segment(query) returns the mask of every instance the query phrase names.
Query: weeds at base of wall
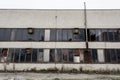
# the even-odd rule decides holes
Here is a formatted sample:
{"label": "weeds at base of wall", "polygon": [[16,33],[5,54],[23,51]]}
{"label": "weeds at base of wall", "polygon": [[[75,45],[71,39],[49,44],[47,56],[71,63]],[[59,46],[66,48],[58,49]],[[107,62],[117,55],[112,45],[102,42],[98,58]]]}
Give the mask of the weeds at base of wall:
{"label": "weeds at base of wall", "polygon": [[83,70],[82,66],[81,68],[80,66],[79,70],[75,69],[76,68],[71,69],[67,70],[69,69],[65,69],[63,66],[61,69],[55,68],[57,67],[53,68],[43,69],[37,70],[35,67],[30,69],[20,71],[20,70],[11,71],[13,70],[9,71],[11,70],[7,71],[0,70],[1,73],[5,72],[4,73],[6,72],[7,73],[23,72],[28,72],[41,73],[67,73],[71,74],[69,73],[82,74],[82,73],[89,74],[117,74],[115,75],[120,74],[120,70],[119,69],[115,70],[110,71],[112,70]]}

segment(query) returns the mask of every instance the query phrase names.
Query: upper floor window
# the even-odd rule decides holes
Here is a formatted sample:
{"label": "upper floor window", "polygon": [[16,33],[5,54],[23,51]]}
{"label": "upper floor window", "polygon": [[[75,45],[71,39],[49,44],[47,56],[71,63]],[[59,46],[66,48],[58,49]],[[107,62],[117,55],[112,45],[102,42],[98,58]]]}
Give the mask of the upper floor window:
{"label": "upper floor window", "polygon": [[120,41],[120,32],[119,34],[117,29],[88,29],[88,40],[91,41]]}
{"label": "upper floor window", "polygon": [[76,34],[75,34],[73,29],[51,29],[50,32],[50,40],[53,41],[85,41],[85,33],[84,29],[78,29],[78,33]]}
{"label": "upper floor window", "polygon": [[0,29],[0,40],[4,41],[2,40],[7,41],[11,40],[11,29]]}
{"label": "upper floor window", "polygon": [[[85,34],[85,29],[78,29],[80,28],[74,29],[50,29],[50,33],[49,34],[45,34],[45,29],[29,28],[1,28],[0,31],[0,41],[44,41],[46,37],[47,39],[49,36],[49,40],[52,41],[74,41],[72,42],[76,41],[80,42],[81,41],[85,41],[85,37],[86,33]],[[117,29],[88,29],[87,32],[88,32],[87,36],[88,34],[87,38],[88,36],[88,41],[102,41],[109,42],[107,41],[116,42],[120,41],[120,31]]]}
{"label": "upper floor window", "polygon": [[3,28],[5,29],[0,29],[0,40],[3,41],[44,41],[44,30],[42,29],[32,29],[32,28],[30,29],[34,32],[30,33],[29,32],[27,28],[19,28],[7,29]]}
{"label": "upper floor window", "polygon": [[55,29],[51,29],[50,32],[50,41],[55,41],[56,39],[56,30]]}

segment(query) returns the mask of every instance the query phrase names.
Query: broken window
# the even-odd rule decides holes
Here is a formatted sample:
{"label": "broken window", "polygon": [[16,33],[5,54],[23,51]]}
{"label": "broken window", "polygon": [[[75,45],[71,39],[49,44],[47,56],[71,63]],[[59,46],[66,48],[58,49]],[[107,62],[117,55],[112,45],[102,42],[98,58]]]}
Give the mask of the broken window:
{"label": "broken window", "polygon": [[[34,49],[32,49],[32,50],[31,54],[32,52],[31,58],[31,62],[37,62],[38,58],[41,58],[36,56],[38,56],[38,53],[39,53],[40,55],[41,53],[38,52],[38,50],[38,49]],[[43,52],[43,49],[39,49],[40,52]],[[41,56],[42,58],[44,57],[42,56]],[[41,61],[42,61],[42,60],[41,59]]]}
{"label": "broken window", "polygon": [[3,41],[10,41],[11,33],[11,29],[0,29],[0,40]]}
{"label": "broken window", "polygon": [[97,49],[93,49],[91,50],[92,52],[91,53],[92,57],[92,61],[93,63],[97,63],[98,61]]}
{"label": "broken window", "polygon": [[3,41],[4,39],[4,29],[0,29],[0,41]]}
{"label": "broken window", "polygon": [[119,35],[120,35],[118,32],[118,30],[113,30],[113,38],[114,40],[112,41],[120,41],[119,39]]}
{"label": "broken window", "polygon": [[14,52],[14,62],[19,62],[20,60],[20,56],[19,58],[20,53],[20,49],[15,49]]}
{"label": "broken window", "polygon": [[58,41],[62,41],[62,35],[63,37],[62,30],[63,29],[59,29],[58,31],[57,29],[57,39]]}
{"label": "broken window", "polygon": [[68,62],[68,50],[64,49],[62,50],[63,62]]}
{"label": "broken window", "polygon": [[[44,41],[44,35],[45,37],[44,33],[45,35],[44,31],[46,31],[42,29],[40,30],[39,31],[40,34],[37,34],[41,37],[39,37],[39,41]],[[36,34],[35,36],[37,36]]]}
{"label": "broken window", "polygon": [[0,49],[0,62],[7,62],[8,50],[8,48],[4,48]]}
{"label": "broken window", "polygon": [[108,41],[114,41],[114,35],[113,34],[114,30],[108,30]]}
{"label": "broken window", "polygon": [[96,41],[96,32],[97,31],[93,30],[88,31],[90,32],[90,41]]}
{"label": "broken window", "polygon": [[55,62],[55,49],[51,49],[50,52],[50,60],[48,61],[52,62]]}
{"label": "broken window", "polygon": [[29,34],[27,28],[22,29],[24,28],[15,28],[9,29],[3,28],[5,29],[0,29],[0,40],[5,41],[44,41],[44,29],[32,29],[35,31],[31,34]]}
{"label": "broken window", "polygon": [[62,50],[61,49],[57,49],[56,62],[62,62]]}
{"label": "broken window", "polygon": [[119,37],[118,30],[112,29],[89,29],[87,30],[88,34],[88,41],[119,41]]}
{"label": "broken window", "polygon": [[73,34],[72,30],[68,30],[68,41],[73,41]]}
{"label": "broken window", "polygon": [[74,57],[73,50],[71,49],[56,49],[56,52],[55,49],[50,49],[50,62],[73,62],[73,55]]}
{"label": "broken window", "polygon": [[50,41],[56,41],[56,30],[55,29],[51,29],[50,32]]}
{"label": "broken window", "polygon": [[54,30],[56,29],[51,29],[50,34],[50,40],[53,41],[57,40],[58,41],[85,41],[85,30],[83,29],[78,29],[78,33],[77,34],[75,33],[74,35],[73,29],[60,29]]}
{"label": "broken window", "polygon": [[111,50],[106,49],[105,52],[105,61],[107,62],[111,62],[110,51]]}
{"label": "broken window", "polygon": [[114,63],[119,62],[119,58],[120,60],[119,55],[119,50],[117,49],[105,49],[105,61],[110,63],[110,62]]}
{"label": "broken window", "polygon": [[74,50],[70,49],[68,51],[69,58],[69,62],[73,62],[73,58],[74,56],[73,51]]}
{"label": "broken window", "polygon": [[102,30],[96,30],[96,41],[102,41]]}
{"label": "broken window", "polygon": [[68,39],[68,34],[67,30],[63,30],[63,41],[67,41]]}
{"label": "broken window", "polygon": [[120,63],[120,49],[117,49],[116,53],[117,51],[117,55],[118,63]]}
{"label": "broken window", "polygon": [[[33,52],[33,57],[32,58],[33,58],[33,61],[35,61],[37,59],[37,62],[43,62],[43,49],[39,49],[37,50],[38,51],[37,54],[35,53],[37,51]],[[37,57],[37,58],[36,57]],[[36,59],[35,59],[36,58]],[[35,60],[34,60],[35,59]]]}

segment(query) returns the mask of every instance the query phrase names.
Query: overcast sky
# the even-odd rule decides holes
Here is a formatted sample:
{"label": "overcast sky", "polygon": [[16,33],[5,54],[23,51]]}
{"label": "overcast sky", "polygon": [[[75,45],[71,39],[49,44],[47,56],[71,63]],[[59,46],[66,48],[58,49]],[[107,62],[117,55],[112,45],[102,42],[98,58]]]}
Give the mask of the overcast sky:
{"label": "overcast sky", "polygon": [[83,2],[86,2],[87,8],[88,9],[120,9],[120,0],[0,0],[0,9],[83,9]]}

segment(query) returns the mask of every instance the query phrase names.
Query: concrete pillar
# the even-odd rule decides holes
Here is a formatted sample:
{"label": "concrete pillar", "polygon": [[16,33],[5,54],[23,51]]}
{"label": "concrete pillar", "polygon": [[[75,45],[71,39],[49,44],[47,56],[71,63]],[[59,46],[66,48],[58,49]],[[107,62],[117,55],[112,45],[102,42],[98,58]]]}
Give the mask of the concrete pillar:
{"label": "concrete pillar", "polygon": [[[50,57],[49,53],[49,49],[44,49],[44,51],[43,58],[44,62],[49,62],[49,55]],[[50,39],[50,30],[45,30],[45,41],[49,41]]]}
{"label": "concrete pillar", "polygon": [[102,49],[98,49],[97,51],[98,57],[98,61],[102,63],[103,62],[105,62],[104,55],[104,50]]}
{"label": "concrete pillar", "polygon": [[43,58],[44,62],[49,62],[49,57],[50,59],[49,55],[50,56],[49,54],[50,50],[48,49],[44,49],[44,51]]}
{"label": "concrete pillar", "polygon": [[45,41],[49,41],[50,39],[50,30],[45,30]]}

